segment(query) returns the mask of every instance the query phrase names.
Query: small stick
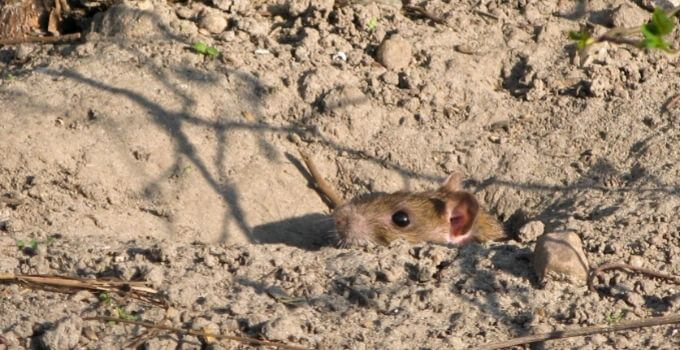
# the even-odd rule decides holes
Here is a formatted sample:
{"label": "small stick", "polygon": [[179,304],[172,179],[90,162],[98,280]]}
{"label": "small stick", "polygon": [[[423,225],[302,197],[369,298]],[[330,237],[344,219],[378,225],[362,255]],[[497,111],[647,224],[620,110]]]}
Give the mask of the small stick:
{"label": "small stick", "polygon": [[226,339],[246,343],[251,343],[259,345],[270,346],[290,350],[310,350],[307,348],[283,344],[251,338],[245,337],[215,334],[193,330],[179,328],[148,322],[129,320],[112,317],[100,316],[95,317],[86,317],[82,320],[93,320],[103,322],[117,322],[136,325],[147,328],[170,331],[173,332],[188,335],[206,337],[211,337],[221,339]]}
{"label": "small stick", "polygon": [[331,210],[339,206],[343,203],[342,197],[338,195],[330,184],[322,177],[317,168],[310,157],[305,151],[299,150],[299,152],[304,162],[313,178],[317,188],[324,196],[326,196],[331,203],[330,203],[329,207]]}
{"label": "small stick", "polygon": [[592,270],[588,282],[589,289],[592,291],[595,291],[594,283],[593,282],[596,277],[602,274],[605,270],[616,269],[625,270],[629,270],[649,276],[662,279],[668,280],[675,284],[680,284],[680,277],[671,275],[648,269],[640,267],[636,267],[629,264],[621,263],[608,263],[600,266]]}
{"label": "small stick", "polygon": [[479,15],[488,17],[497,21],[501,19],[497,16],[487,12],[480,10],[476,9],[472,11]]}
{"label": "small stick", "polygon": [[415,6],[407,5],[408,6],[403,6],[403,11],[421,15],[439,24],[446,24],[446,21],[444,20],[440,17],[431,13],[424,8],[419,6]]}
{"label": "small stick", "polygon": [[146,286],[145,282],[137,281],[125,281],[94,279],[88,279],[50,275],[26,275],[0,274],[0,283],[5,282],[17,282],[28,286],[51,290],[52,291],[70,293],[73,289],[116,293],[128,296],[160,306],[167,305],[164,301],[155,296],[159,293],[154,289]]}
{"label": "small stick", "polygon": [[519,337],[504,341],[486,344],[479,347],[478,350],[491,350],[538,342],[548,340],[569,338],[571,337],[584,336],[602,333],[613,332],[638,328],[649,327],[669,324],[680,323],[680,315],[655,317],[618,323],[614,325],[603,325],[586,327],[572,330],[565,330],[527,336]]}
{"label": "small stick", "polygon": [[53,43],[71,41],[77,40],[81,38],[81,33],[72,33],[74,34],[69,34],[57,36],[42,37],[36,36],[29,36],[21,38],[14,38],[0,39],[0,45],[13,45],[25,43]]}

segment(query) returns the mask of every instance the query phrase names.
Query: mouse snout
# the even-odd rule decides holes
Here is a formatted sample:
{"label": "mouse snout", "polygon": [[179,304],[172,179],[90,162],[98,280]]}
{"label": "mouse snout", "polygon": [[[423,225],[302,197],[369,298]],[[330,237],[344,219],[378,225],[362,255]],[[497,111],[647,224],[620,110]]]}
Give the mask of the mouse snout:
{"label": "mouse snout", "polygon": [[337,231],[341,239],[346,239],[349,231],[351,231],[351,221],[352,223],[350,212],[344,208],[342,208],[333,213],[333,217]]}
{"label": "mouse snout", "polygon": [[333,217],[339,237],[341,240],[346,242],[364,239],[365,234],[368,230],[368,223],[365,218],[351,208],[343,207],[344,208],[339,208],[333,213]]}
{"label": "mouse snout", "polygon": [[334,222],[339,232],[340,231],[344,231],[347,226],[349,222],[349,218],[347,214],[342,210],[337,210],[333,215]]}

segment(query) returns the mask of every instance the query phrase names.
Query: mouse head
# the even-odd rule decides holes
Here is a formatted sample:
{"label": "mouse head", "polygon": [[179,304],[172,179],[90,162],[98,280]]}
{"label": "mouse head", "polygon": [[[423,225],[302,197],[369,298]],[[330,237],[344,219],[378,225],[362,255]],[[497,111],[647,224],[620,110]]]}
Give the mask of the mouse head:
{"label": "mouse head", "polygon": [[341,244],[346,245],[361,241],[371,241],[375,243],[386,244],[400,238],[414,243],[424,241],[461,244],[474,240],[472,229],[481,207],[473,195],[460,189],[461,176],[454,174],[448,178],[438,190],[415,193],[406,192],[386,193],[374,193],[359,197],[337,208],[333,213],[337,231]]}

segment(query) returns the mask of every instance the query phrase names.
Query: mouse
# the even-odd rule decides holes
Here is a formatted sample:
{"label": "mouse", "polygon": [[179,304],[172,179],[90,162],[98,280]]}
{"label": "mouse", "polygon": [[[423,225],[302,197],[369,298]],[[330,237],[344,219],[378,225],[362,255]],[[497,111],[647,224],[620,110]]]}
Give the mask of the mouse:
{"label": "mouse", "polygon": [[448,176],[438,189],[421,192],[400,191],[392,193],[375,192],[359,196],[335,208],[332,213],[339,245],[345,247],[367,241],[383,245],[387,245],[398,238],[413,243],[428,242],[458,245],[464,245],[468,243],[494,241],[507,238],[500,222],[481,206],[473,194],[462,189],[462,175],[457,172]]}

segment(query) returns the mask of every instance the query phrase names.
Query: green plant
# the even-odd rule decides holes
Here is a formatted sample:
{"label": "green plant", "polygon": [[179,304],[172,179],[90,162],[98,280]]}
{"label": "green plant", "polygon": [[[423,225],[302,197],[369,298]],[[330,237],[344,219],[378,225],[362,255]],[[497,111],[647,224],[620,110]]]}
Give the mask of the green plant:
{"label": "green plant", "polygon": [[202,54],[211,58],[215,58],[219,55],[219,51],[214,47],[206,44],[202,42],[195,42],[192,47],[195,52]]}
{"label": "green plant", "polygon": [[31,241],[17,240],[16,242],[18,250],[23,250],[27,248],[32,250],[36,250],[38,243],[38,241],[34,239],[30,240]]}
{"label": "green plant", "polygon": [[[678,52],[671,48],[670,44],[663,38],[674,30],[675,24],[675,16],[680,9],[680,7],[677,7],[668,12],[658,8],[654,11],[650,20],[645,24],[641,26],[633,28],[613,28],[602,35],[598,37],[593,37],[589,31],[583,29],[579,31],[573,31],[569,33],[569,38],[574,41],[578,49],[582,52],[597,43],[608,42],[631,45],[641,49],[658,49],[671,54]],[[630,38],[637,35],[639,39]]]}
{"label": "green plant", "polygon": [[617,312],[619,313],[609,313],[606,317],[606,321],[608,325],[616,324],[617,323],[624,319],[625,314],[621,311]]}
{"label": "green plant", "polygon": [[135,321],[139,320],[139,316],[130,314],[121,306],[117,306],[114,310],[116,317],[122,319],[131,321]]}
{"label": "green plant", "polygon": [[18,250],[22,250],[27,249],[36,250],[39,244],[44,244],[48,246],[52,244],[55,240],[55,238],[54,237],[50,237],[45,240],[41,241],[40,240],[32,239],[28,241],[20,240],[16,240],[16,242]]}
{"label": "green plant", "polygon": [[376,17],[371,17],[373,18],[370,18],[366,25],[366,26],[369,31],[373,31],[377,28],[378,22]]}

